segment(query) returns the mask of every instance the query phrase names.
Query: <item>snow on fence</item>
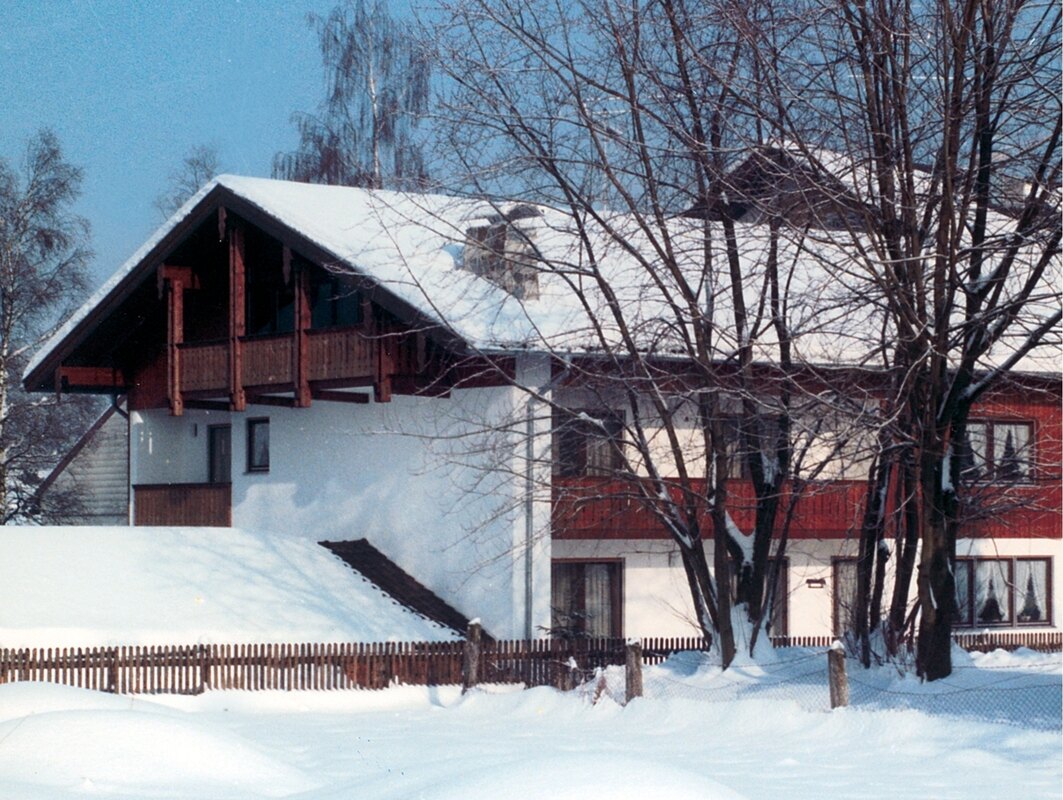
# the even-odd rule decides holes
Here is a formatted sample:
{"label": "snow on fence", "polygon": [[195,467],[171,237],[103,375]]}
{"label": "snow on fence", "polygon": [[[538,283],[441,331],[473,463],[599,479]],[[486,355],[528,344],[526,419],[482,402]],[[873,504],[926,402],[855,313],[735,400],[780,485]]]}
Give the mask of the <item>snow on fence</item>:
{"label": "snow on fence", "polygon": [[[0,682],[44,681],[123,694],[177,693],[196,694],[208,689],[297,690],[378,689],[397,683],[412,685],[462,684],[466,641],[451,642],[224,644],[71,648],[0,649]],[[569,688],[592,675],[597,668],[625,664],[626,641],[622,639],[548,639],[528,641],[481,641],[474,671],[478,682]],[[1063,650],[1063,632],[956,634],[956,642],[970,651],[1023,646],[1042,651]],[[707,651],[711,642],[702,638],[643,638],[641,662],[655,665],[678,651]],[[782,637],[773,640],[776,646],[828,647],[833,637]]]}
{"label": "snow on fence", "polygon": [[[44,681],[123,694],[167,693],[196,694],[208,689],[287,690],[382,689],[396,682],[411,685],[462,684],[465,641],[421,643],[225,644],[0,650],[0,682]],[[479,682],[567,687],[601,667],[625,664],[625,641],[621,639],[483,641],[478,658]],[[690,638],[644,639],[643,660],[654,664],[681,650],[706,650],[709,644],[703,639]]]}

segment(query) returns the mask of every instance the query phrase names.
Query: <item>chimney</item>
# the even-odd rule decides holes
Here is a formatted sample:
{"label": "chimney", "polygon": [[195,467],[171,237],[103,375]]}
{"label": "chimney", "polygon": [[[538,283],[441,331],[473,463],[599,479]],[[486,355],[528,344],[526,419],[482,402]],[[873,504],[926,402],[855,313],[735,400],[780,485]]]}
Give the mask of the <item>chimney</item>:
{"label": "chimney", "polygon": [[519,204],[500,214],[486,216],[485,223],[467,228],[463,257],[464,268],[489,280],[521,300],[534,300],[539,298],[538,273],[539,252],[535,244],[535,220],[542,216],[541,210],[526,204]]}

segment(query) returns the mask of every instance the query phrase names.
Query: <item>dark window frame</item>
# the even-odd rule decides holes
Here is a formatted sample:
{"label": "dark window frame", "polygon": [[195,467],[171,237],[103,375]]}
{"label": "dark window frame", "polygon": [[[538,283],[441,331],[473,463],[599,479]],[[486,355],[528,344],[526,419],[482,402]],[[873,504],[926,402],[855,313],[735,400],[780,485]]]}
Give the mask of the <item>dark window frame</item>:
{"label": "dark window frame", "polygon": [[[857,577],[855,572],[858,568],[859,557],[836,556],[831,558],[831,626],[832,634],[836,637],[843,636],[847,629],[841,626],[841,611],[846,611],[851,619],[852,613],[852,605],[856,599],[856,583]],[[840,586],[839,574],[843,565],[850,565],[854,571],[852,589],[852,595],[849,599],[850,606],[843,608],[844,604],[839,592]]]}
{"label": "dark window frame", "polygon": [[[953,623],[954,627],[961,629],[1051,627],[1054,613],[1052,598],[1053,586],[1053,558],[1049,556],[1014,556],[1010,557],[960,557],[955,560],[954,570],[959,584],[958,574],[963,570],[966,587],[966,601],[962,603],[957,599],[958,616]],[[975,576],[978,563],[990,563],[1006,565],[1008,600],[1005,619],[998,622],[986,621],[978,618],[975,599]],[[1043,618],[1035,621],[1019,621],[1025,588],[1017,585],[1017,565],[1024,562],[1036,562],[1044,565],[1045,575]]]}
{"label": "dark window frame", "polygon": [[[967,438],[961,447],[960,458],[973,460],[973,454],[969,452],[971,428],[976,426],[985,428],[985,445],[984,464],[979,472],[971,474],[973,467],[961,464],[961,477],[967,484],[997,484],[1008,485],[1034,483],[1036,476],[1036,462],[1035,458],[1036,438],[1036,426],[1033,421],[1026,419],[1013,419],[994,417],[979,417],[970,419],[967,423]],[[1013,426],[1027,428],[1027,445],[1017,454],[1024,469],[1024,474],[1013,477],[1001,477],[1002,467],[996,457],[997,441],[997,429],[1006,426]]]}
{"label": "dark window frame", "polygon": [[365,327],[365,299],[362,293],[348,284],[341,276],[326,270],[315,270],[311,275],[309,282],[310,329],[315,331]]}
{"label": "dark window frame", "polygon": [[[622,452],[624,444],[625,416],[623,412],[609,409],[577,409],[555,415],[553,427],[553,464],[554,474],[560,477],[610,477],[623,468]],[[606,429],[604,435],[600,434],[601,428],[588,420],[581,419],[581,415],[600,421]],[[605,465],[598,463],[600,459],[593,456],[605,454]]]}
{"label": "dark window frame", "polygon": [[[207,424],[208,474],[208,483],[214,485],[222,485],[231,483],[232,465],[232,437],[231,433],[232,427],[228,422],[221,424]],[[217,472],[217,468],[221,463],[217,457],[216,448],[217,444],[215,436],[223,430],[228,431],[228,439],[226,443],[228,448],[226,468],[220,476]]]}
{"label": "dark window frame", "polygon": [[[624,629],[624,580],[625,566],[623,558],[556,558],[551,560],[551,587],[557,577],[557,568],[582,567],[584,571],[578,583],[585,586],[585,568],[589,565],[607,565],[610,569],[610,600],[611,630],[607,638],[622,638]],[[584,618],[581,626],[562,626],[556,624],[558,611],[551,596],[551,635],[557,638],[586,638],[586,620],[585,595],[582,595],[583,607],[565,613],[571,615],[576,614],[577,620],[582,613]]]}
{"label": "dark window frame", "polygon": [[[268,473],[270,469],[270,439],[269,435],[270,423],[270,417],[255,417],[246,420],[246,472],[251,473]],[[259,431],[265,429],[265,456],[264,463],[256,459],[256,443]]]}

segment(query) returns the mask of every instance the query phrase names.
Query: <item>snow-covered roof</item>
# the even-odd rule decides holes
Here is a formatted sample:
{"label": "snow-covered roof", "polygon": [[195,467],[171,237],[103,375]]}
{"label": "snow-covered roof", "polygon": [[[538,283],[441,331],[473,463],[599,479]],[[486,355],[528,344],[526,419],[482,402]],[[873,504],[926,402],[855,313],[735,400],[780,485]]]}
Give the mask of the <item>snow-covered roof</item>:
{"label": "snow-covered roof", "polygon": [[0,645],[6,647],[75,646],[333,641],[436,641],[456,638],[454,632],[405,608],[314,541],[225,528],[111,527],[9,527],[4,530],[0,575]]}
{"label": "snow-covered roof", "polygon": [[[643,228],[634,216],[604,212],[580,225],[574,215],[548,208],[519,223],[531,238],[539,265],[537,294],[520,298],[463,266],[467,229],[498,217],[499,207],[483,200],[320,185],[224,175],[209,183],[171,218],[61,328],[26,368],[29,375],[54,351],[79,335],[92,310],[144,278],[162,242],[213,193],[234,196],[335,258],[334,267],[362,275],[474,348],[486,350],[538,350],[567,353],[599,352],[625,335],[610,310],[613,297],[638,344],[657,353],[683,352],[674,299],[677,282],[658,267],[666,250],[696,291],[693,307],[715,309],[717,355],[725,359],[739,342],[733,323],[729,272],[722,251],[723,233],[719,223],[678,217],[668,221],[664,231]],[[862,263],[854,248],[844,249],[829,236],[792,238],[782,235],[778,252],[784,283],[785,310],[798,361],[823,364],[874,363],[880,343],[881,314],[869,276],[882,266],[869,257]],[[767,225],[737,225],[743,288],[751,316],[757,358],[770,362],[776,357],[776,343],[764,301],[766,266],[770,251]],[[1058,372],[1058,350],[1045,355],[1024,358],[1020,370]],[[1058,306],[1058,258],[1046,276],[1042,302]],[[705,269],[705,230],[717,244],[712,268]],[[1006,341],[982,367],[999,364],[1009,349]]]}

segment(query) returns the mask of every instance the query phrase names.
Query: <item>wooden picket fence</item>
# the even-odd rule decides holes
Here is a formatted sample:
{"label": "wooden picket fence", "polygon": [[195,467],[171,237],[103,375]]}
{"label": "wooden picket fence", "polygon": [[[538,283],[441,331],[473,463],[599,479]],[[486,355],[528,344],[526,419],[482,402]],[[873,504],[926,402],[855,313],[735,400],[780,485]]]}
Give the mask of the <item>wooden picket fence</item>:
{"label": "wooden picket fence", "polygon": [[[123,694],[198,694],[208,689],[287,690],[381,689],[396,683],[411,685],[451,685],[463,683],[464,641],[421,643],[317,643],[225,644],[67,648],[0,649],[0,682],[42,681]],[[528,641],[484,641],[479,651],[478,680],[487,683],[521,683],[528,687],[545,685],[566,688],[590,677],[597,668],[624,664],[626,642],[622,639],[548,639]],[[970,651],[1024,646],[1048,652],[1063,650],[1063,631],[955,634],[956,642]],[[708,651],[711,642],[703,638],[656,638],[642,638],[642,661],[647,664],[659,663],[677,651]],[[773,637],[775,646],[828,647],[833,637]]]}
{"label": "wooden picket fence", "polygon": [[[197,694],[207,689],[288,690],[381,689],[395,683],[411,685],[462,684],[464,641],[446,642],[225,644],[0,650],[0,682],[44,681],[123,694]],[[522,683],[527,686],[567,686],[605,666],[624,663],[625,640],[619,639],[485,641],[480,652],[479,674],[484,683]],[[708,649],[704,638],[644,639],[644,661],[656,664],[677,650]]]}

